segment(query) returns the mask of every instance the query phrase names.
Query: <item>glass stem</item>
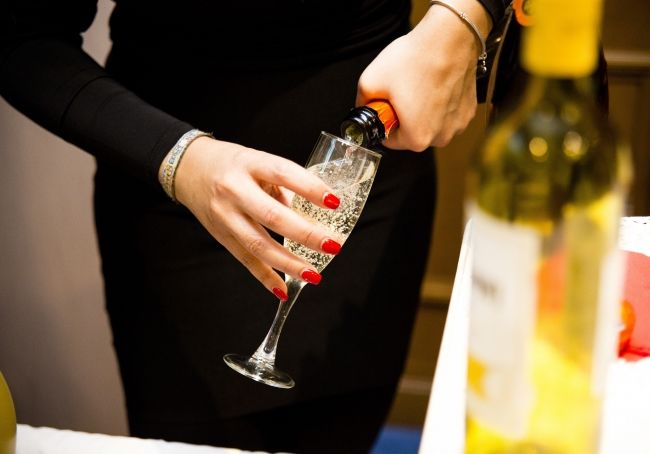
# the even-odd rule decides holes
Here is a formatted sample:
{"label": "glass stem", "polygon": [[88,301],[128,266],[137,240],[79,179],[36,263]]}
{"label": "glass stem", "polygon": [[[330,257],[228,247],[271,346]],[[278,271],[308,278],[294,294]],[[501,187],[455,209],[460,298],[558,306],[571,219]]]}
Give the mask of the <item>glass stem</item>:
{"label": "glass stem", "polygon": [[288,300],[279,302],[278,310],[271,326],[264,340],[252,356],[255,361],[261,361],[267,363],[273,364],[275,360],[276,350],[279,337],[285,321],[290,311],[302,289],[306,284],[306,282],[295,278],[286,279]]}

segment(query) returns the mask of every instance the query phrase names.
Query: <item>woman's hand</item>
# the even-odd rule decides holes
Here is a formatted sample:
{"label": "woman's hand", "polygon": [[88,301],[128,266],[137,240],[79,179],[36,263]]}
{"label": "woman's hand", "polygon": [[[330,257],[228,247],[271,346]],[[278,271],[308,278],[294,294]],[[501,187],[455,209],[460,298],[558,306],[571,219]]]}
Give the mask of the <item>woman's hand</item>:
{"label": "woman's hand", "polygon": [[272,238],[264,227],[315,250],[331,253],[337,253],[341,246],[331,239],[331,233],[322,227],[305,219],[290,208],[290,191],[299,194],[320,207],[335,208],[339,202],[327,185],[320,179],[292,161],[260,151],[206,137],[200,137],[193,141],[186,151],[176,171],[175,192],[177,200],[188,208],[208,231],[268,289],[281,299],[286,299],[286,284],[274,269],[316,285],[320,280],[320,276],[313,267],[290,252]]}
{"label": "woman's hand", "polygon": [[[478,57],[481,52],[481,45],[467,24],[451,11],[441,5],[432,5],[421,21],[411,32],[388,45],[365,70],[359,80],[356,104],[362,105],[373,99],[388,99],[397,113],[400,125],[383,144],[389,148],[421,151],[430,146],[446,146],[455,135],[464,130],[476,113],[476,70]],[[470,20],[476,24],[485,39],[491,27],[491,20],[487,12],[477,0],[446,0],[447,3],[466,13]]]}

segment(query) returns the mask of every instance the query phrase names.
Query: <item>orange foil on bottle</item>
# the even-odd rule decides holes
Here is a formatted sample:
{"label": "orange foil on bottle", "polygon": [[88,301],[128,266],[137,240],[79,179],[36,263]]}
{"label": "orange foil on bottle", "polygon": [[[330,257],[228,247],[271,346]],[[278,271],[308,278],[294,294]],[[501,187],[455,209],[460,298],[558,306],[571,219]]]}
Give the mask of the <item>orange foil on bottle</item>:
{"label": "orange foil on bottle", "polygon": [[396,113],[391,105],[388,101],[382,100],[376,100],[365,104],[370,108],[377,112],[378,116],[384,127],[385,133],[385,137],[388,137],[392,129],[398,125],[399,123]]}

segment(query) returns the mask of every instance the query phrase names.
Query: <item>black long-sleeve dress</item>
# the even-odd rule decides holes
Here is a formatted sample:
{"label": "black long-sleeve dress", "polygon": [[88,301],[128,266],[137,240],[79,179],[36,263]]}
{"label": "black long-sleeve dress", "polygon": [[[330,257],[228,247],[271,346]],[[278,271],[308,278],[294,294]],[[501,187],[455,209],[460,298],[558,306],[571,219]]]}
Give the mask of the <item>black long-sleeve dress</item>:
{"label": "black long-sleeve dress", "polygon": [[[169,201],[156,180],[160,161],[182,134],[193,127],[212,132],[216,138],[282,155],[303,165],[321,129],[336,133],[342,116],[353,106],[358,76],[384,46],[408,30],[409,0],[250,0],[245,2],[117,0],[110,22],[113,47],[104,68],[80,50],[80,33],[92,23],[96,9],[95,0],[42,1],[18,0],[2,3],[0,14],[0,94],[45,128],[96,156],[95,217],[105,283],[106,304],[126,397],[130,428],[133,435],[256,449],[304,452],[364,452],[387,413],[404,362],[429,244],[436,186],[433,153],[386,152],[363,215],[339,256],[326,268],[322,284],[304,289],[285,326],[278,352],[278,365],[294,377],[298,386],[288,391],[267,387],[232,372],[221,359],[226,352],[252,353],[268,329],[276,307],[271,296],[184,208]],[[483,0],[494,19],[503,13],[504,0]]]}

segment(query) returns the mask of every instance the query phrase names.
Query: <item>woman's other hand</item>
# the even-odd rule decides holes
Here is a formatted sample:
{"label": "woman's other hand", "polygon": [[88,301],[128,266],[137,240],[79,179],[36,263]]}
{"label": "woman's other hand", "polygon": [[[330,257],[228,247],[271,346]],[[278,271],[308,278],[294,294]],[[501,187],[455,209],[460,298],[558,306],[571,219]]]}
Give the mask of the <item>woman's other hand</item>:
{"label": "woman's other hand", "polygon": [[[468,25],[449,9],[439,5],[432,5],[419,23],[410,33],[397,39],[385,48],[365,70],[359,80],[356,104],[362,105],[373,99],[388,99],[396,111],[400,125],[383,144],[389,148],[421,151],[430,146],[445,146],[458,134],[466,128],[476,112],[476,70],[478,57],[481,52],[481,45]],[[489,14],[477,0],[445,0],[448,4],[465,13],[479,29],[484,39],[492,26]]]}
{"label": "woman's other hand", "polygon": [[338,206],[338,200],[327,185],[320,179],[292,161],[261,151],[201,136],[190,144],[177,168],[175,183],[175,195],[178,201],[187,207],[208,231],[270,291],[280,298],[285,300],[287,290],[283,279],[274,269],[317,285],[321,277],[312,266],[286,249],[271,237],[265,228],[318,251],[337,252],[338,243],[332,243],[331,234],[324,228],[305,219],[290,208],[290,198],[291,192],[301,195],[318,206],[332,209]]}

